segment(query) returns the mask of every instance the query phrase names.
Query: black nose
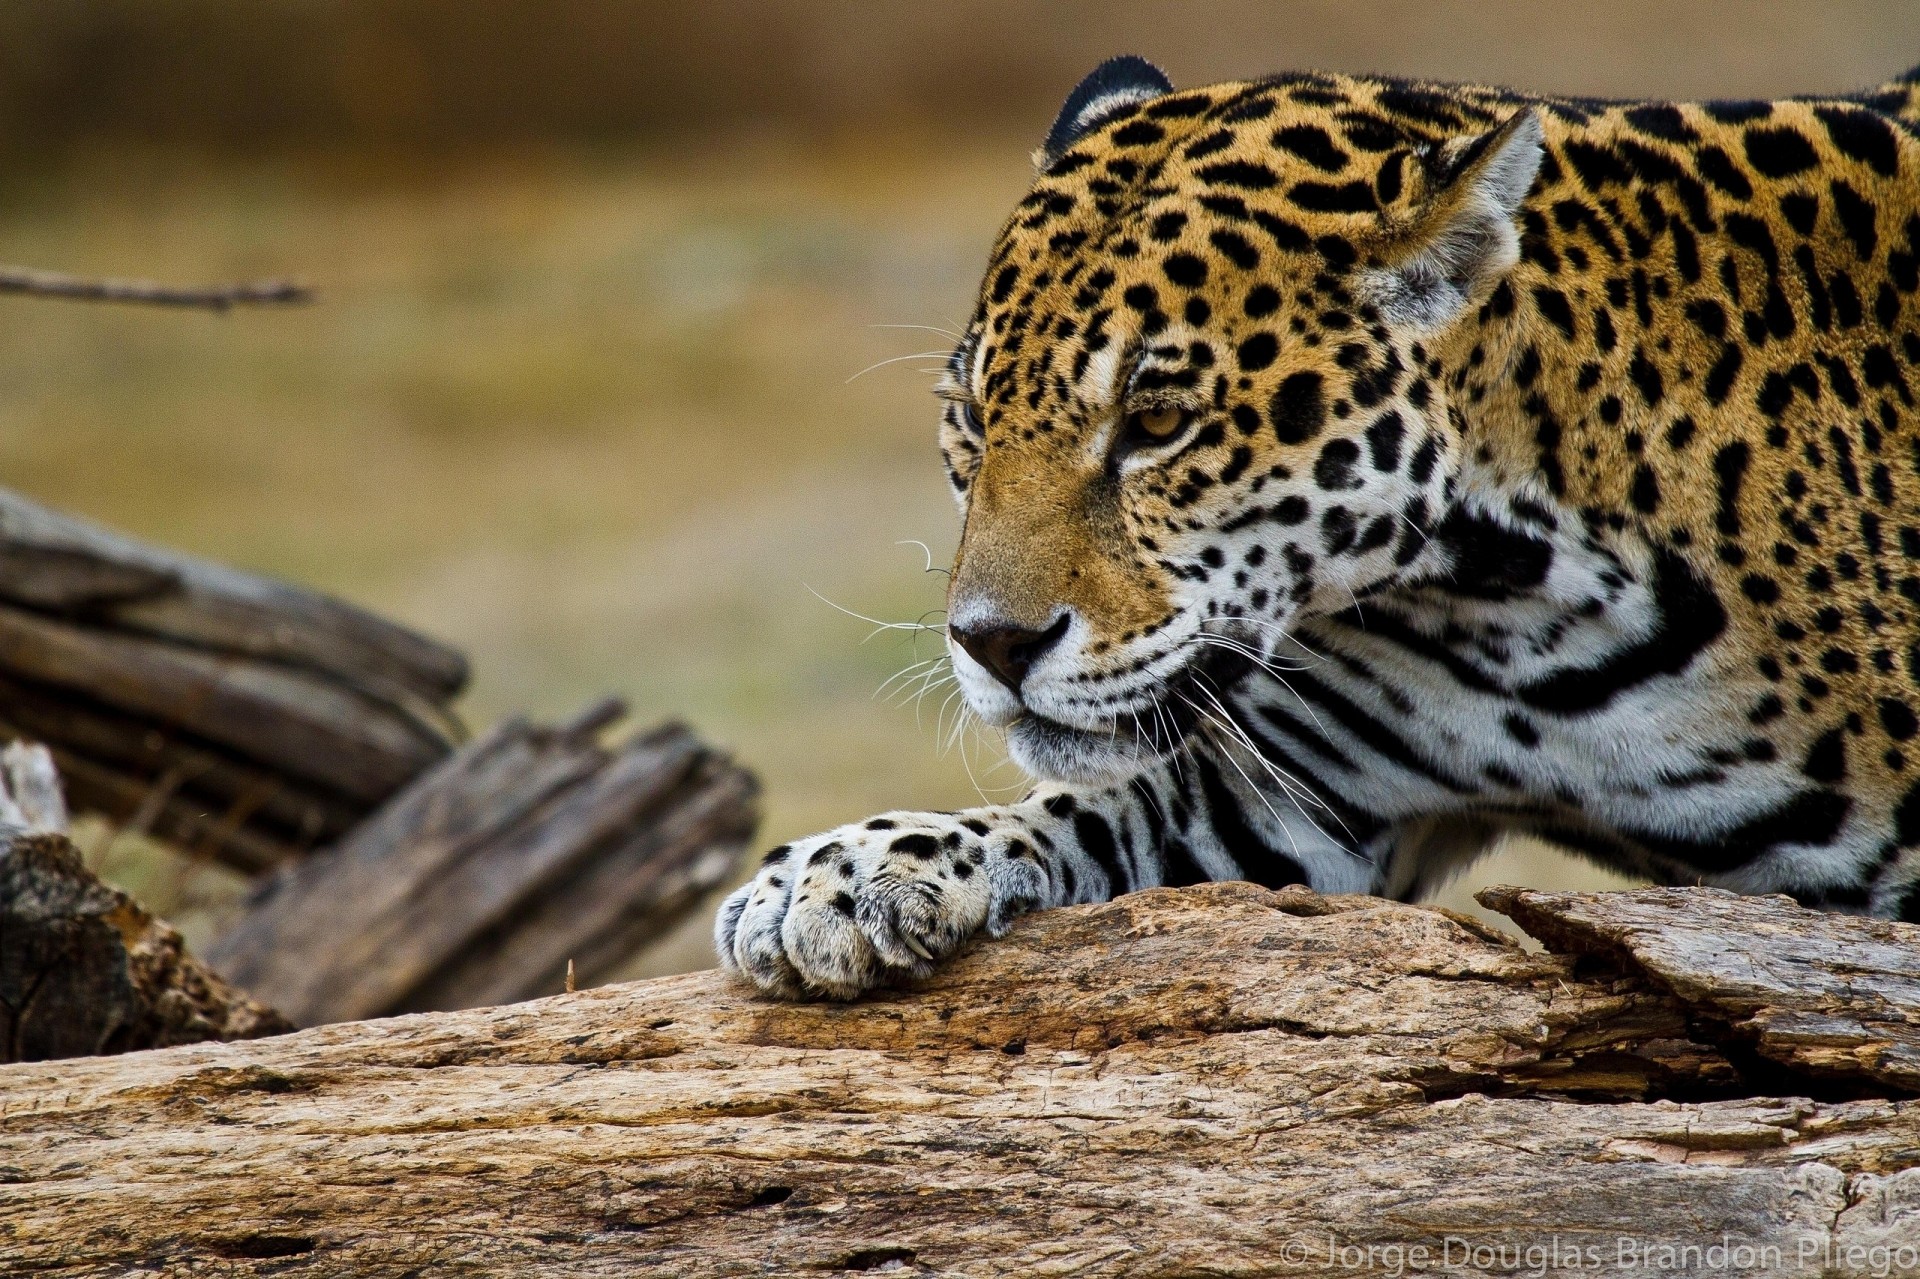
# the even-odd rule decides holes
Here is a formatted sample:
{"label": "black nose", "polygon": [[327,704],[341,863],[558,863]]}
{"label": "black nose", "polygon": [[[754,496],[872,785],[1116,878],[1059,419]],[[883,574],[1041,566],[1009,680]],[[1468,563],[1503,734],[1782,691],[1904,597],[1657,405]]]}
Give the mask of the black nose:
{"label": "black nose", "polygon": [[1017,695],[1030,666],[1063,638],[1070,624],[1070,616],[1063,614],[1044,631],[1033,631],[1014,627],[989,625],[976,628],[950,627],[949,632],[965,651]]}

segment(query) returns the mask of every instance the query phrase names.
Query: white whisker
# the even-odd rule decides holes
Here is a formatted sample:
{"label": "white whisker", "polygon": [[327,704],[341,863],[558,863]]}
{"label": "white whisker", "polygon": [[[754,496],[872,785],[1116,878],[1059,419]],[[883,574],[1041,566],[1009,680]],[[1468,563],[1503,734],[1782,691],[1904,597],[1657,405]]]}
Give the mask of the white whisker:
{"label": "white whisker", "polygon": [[1284,690],[1298,702],[1302,710],[1306,713],[1323,735],[1327,733],[1326,727],[1318,715],[1317,710],[1282,677],[1276,674],[1273,678]]}
{"label": "white whisker", "polygon": [[1184,787],[1186,783],[1182,753],[1176,740],[1175,726],[1171,714],[1157,700],[1154,704],[1155,714],[1160,725],[1163,738],[1167,742],[1177,781]]}
{"label": "white whisker", "polygon": [[[1221,754],[1240,776],[1250,791],[1266,810],[1288,839],[1297,855],[1300,851],[1298,842],[1285,822],[1267,799],[1262,789],[1253,782],[1251,778],[1235,759],[1229,746],[1223,742]],[[1188,699],[1182,694],[1178,696],[1207,723],[1214,724],[1220,723],[1213,715]]]}
{"label": "white whisker", "polygon": [[914,330],[929,332],[948,338],[957,343],[964,339],[963,333],[946,327],[911,323],[873,323],[865,327],[872,329]]}
{"label": "white whisker", "polygon": [[1342,585],[1349,597],[1356,620],[1359,622],[1361,629],[1365,629],[1366,625],[1360,603],[1350,584],[1343,582]]}
{"label": "white whisker", "polygon": [[[938,633],[944,635],[947,629],[943,626],[932,626],[919,622],[888,622],[866,616],[832,601],[810,586],[803,583],[806,589],[823,603],[836,610],[858,620],[868,623],[876,628],[866,639],[889,629],[917,633]],[[941,611],[931,609],[929,613]]]}
{"label": "white whisker", "polygon": [[[995,795],[1004,795],[1025,785],[1025,779],[1021,778],[1002,786],[987,788],[982,786],[966,748],[966,739],[962,739],[960,747],[961,760],[970,782],[983,803],[990,805],[994,802],[990,797],[989,790]],[[984,726],[968,710],[962,709],[969,736],[975,743],[979,742],[979,730]],[[990,778],[998,771],[1012,763],[1003,753],[1001,760],[984,774]]]}
{"label": "white whisker", "polygon": [[1302,670],[1306,668],[1293,666],[1277,667],[1274,662],[1243,643],[1226,637],[1201,632],[1182,642],[1181,647],[1194,646],[1209,646],[1216,647],[1243,657],[1271,675],[1278,679],[1280,670]]}
{"label": "white whisker", "polygon": [[1330,660],[1326,654],[1321,653],[1301,639],[1296,633],[1290,631],[1285,633],[1283,637],[1291,642],[1317,660],[1324,662]]}
{"label": "white whisker", "polygon": [[1254,617],[1246,614],[1230,614],[1217,618],[1205,619],[1200,626],[1205,627],[1206,621],[1218,620],[1223,622],[1244,624],[1283,640],[1293,643],[1315,660],[1326,661],[1325,655],[1318,653],[1303,641],[1289,628],[1271,620]]}
{"label": "white whisker", "polygon": [[1353,832],[1330,804],[1313,792],[1310,785],[1293,776],[1269,759],[1227,709],[1217,692],[1210,687],[1202,687],[1201,691],[1214,703],[1238,740],[1285,791],[1296,807],[1317,832],[1355,859],[1369,865],[1365,857],[1329,835],[1301,805],[1301,798],[1330,816],[1349,840],[1357,842]]}
{"label": "white whisker", "polygon": [[923,728],[923,703],[928,695],[950,684],[954,686],[954,691],[958,691],[958,678],[950,674],[944,677],[930,680],[914,695],[912,702],[916,728]]}
{"label": "white whisker", "polygon": [[1170,821],[1168,813],[1156,796],[1152,787],[1147,784],[1144,777],[1137,777],[1129,783],[1129,787],[1142,797],[1160,818],[1162,824],[1166,825]]}
{"label": "white whisker", "polygon": [[880,699],[894,683],[904,681],[910,683],[914,675],[930,665],[935,665],[942,659],[932,658],[915,662],[890,676],[877,687],[869,700]]}
{"label": "white whisker", "polygon": [[[936,717],[935,733],[937,738],[941,743],[940,752],[943,757],[952,749],[952,742],[946,726],[946,718],[955,698],[960,696],[962,690],[957,685],[943,700]],[[960,721],[956,716],[956,730]],[[962,705],[964,713],[964,699]]]}
{"label": "white whisker", "polygon": [[[943,358],[949,353],[944,351],[934,350],[891,357],[875,362],[846,379],[847,384],[880,368],[912,359]],[[931,372],[945,372],[944,363],[941,368]]]}
{"label": "white whisker", "polygon": [[943,687],[952,681],[948,678],[942,677],[937,670],[914,677],[919,681],[917,686],[911,689],[902,689],[895,697],[890,699],[889,704],[897,706],[912,706],[915,712],[916,725],[919,723],[919,709],[924,698],[935,689]]}
{"label": "white whisker", "polygon": [[931,549],[926,543],[917,539],[900,539],[894,543],[898,546],[915,546],[922,550],[925,557],[925,565],[922,571],[928,573],[939,571],[944,572],[948,571],[938,569],[934,566]]}

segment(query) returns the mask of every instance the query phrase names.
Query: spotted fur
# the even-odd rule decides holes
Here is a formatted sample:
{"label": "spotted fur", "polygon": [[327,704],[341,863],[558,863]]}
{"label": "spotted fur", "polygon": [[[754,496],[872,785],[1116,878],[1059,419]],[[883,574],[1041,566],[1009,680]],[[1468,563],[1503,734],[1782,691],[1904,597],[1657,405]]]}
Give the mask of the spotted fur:
{"label": "spotted fur", "polygon": [[932,964],[981,927],[995,933],[1022,910],[1219,877],[1415,896],[1457,868],[1478,842],[1435,831],[1528,828],[1660,883],[1706,883],[1920,922],[1920,114],[1920,74],[1854,96],[1747,102],[1603,102],[1311,73],[1178,92],[1136,58],[1103,66],[1035,158],[1041,173],[999,237],[949,379],[941,446],[966,521],[948,601],[953,660],[972,711],[1007,730],[1014,757],[1046,781],[1024,802],[948,815],[896,814],[784,848],[720,914],[722,960],[770,992],[845,995]]}

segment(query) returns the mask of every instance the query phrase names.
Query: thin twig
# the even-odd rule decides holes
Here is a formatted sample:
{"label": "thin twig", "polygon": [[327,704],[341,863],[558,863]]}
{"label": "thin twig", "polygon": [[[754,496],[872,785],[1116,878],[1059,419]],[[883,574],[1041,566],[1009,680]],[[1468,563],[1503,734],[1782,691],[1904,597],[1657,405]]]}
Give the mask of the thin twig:
{"label": "thin twig", "polygon": [[286,280],[267,280],[206,287],[177,287],[150,281],[105,278],[97,279],[20,267],[0,266],[0,293],[79,300],[137,303],[227,311],[235,305],[306,304],[314,299],[309,287]]}

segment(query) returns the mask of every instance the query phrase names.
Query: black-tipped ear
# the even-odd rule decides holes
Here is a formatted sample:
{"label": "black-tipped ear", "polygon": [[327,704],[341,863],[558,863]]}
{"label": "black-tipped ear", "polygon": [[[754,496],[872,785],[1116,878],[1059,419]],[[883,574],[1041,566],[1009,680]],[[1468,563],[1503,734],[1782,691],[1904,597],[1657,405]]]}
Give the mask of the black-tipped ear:
{"label": "black-tipped ear", "polygon": [[1045,173],[1082,136],[1129,107],[1171,92],[1174,86],[1165,74],[1145,59],[1134,55],[1121,55],[1103,62],[1082,80],[1068,96],[1035,157],[1036,168]]}
{"label": "black-tipped ear", "polygon": [[1481,299],[1519,260],[1520,240],[1515,221],[1544,159],[1544,133],[1538,112],[1528,105],[1490,133],[1449,143],[1434,159],[1438,186],[1416,212],[1403,244],[1389,266],[1366,272],[1362,289],[1389,320],[1417,328],[1437,330],[1451,323],[1468,305]]}

